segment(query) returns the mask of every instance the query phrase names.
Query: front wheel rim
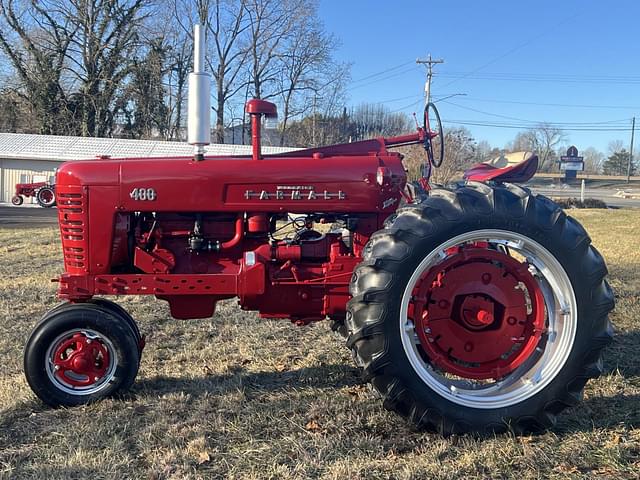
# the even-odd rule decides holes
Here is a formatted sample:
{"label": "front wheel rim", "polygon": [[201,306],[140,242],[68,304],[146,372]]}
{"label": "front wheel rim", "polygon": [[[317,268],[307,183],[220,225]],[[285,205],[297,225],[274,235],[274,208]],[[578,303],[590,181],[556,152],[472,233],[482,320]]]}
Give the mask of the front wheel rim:
{"label": "front wheel rim", "polygon": [[[558,260],[542,245],[528,237],[512,231],[487,229],[468,232],[455,237],[442,244],[428,254],[417,267],[408,281],[401,301],[400,318],[400,334],[405,353],[414,371],[429,388],[444,398],[457,404],[473,408],[490,409],[507,407],[523,401],[542,391],[561,371],[572,349],[577,327],[577,302],[568,276]],[[528,358],[504,376],[491,382],[486,379],[481,380],[454,375],[442,369],[438,363],[431,360],[421,342],[425,340],[424,332],[418,330],[420,323],[412,318],[415,286],[425,274],[439,268],[456,248],[481,244],[488,252],[501,251],[519,259],[532,272],[543,299],[546,331]]]}
{"label": "front wheel rim", "polygon": [[113,344],[107,337],[91,329],[73,329],[58,335],[50,344],[45,356],[45,370],[50,381],[58,389],[70,395],[77,396],[85,396],[94,394],[103,390],[108,387],[115,375],[118,363],[116,350]]}

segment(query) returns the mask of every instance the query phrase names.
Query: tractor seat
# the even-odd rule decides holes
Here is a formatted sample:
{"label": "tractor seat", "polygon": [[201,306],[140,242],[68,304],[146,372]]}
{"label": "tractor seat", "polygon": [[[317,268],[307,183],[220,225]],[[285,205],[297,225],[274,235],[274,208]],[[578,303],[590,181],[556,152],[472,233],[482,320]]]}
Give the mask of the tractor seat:
{"label": "tractor seat", "polygon": [[515,152],[510,154],[502,155],[486,162],[476,164],[464,172],[464,179],[478,181],[505,181],[517,183],[525,182],[532,178],[536,172],[538,167],[538,157],[532,152]]}

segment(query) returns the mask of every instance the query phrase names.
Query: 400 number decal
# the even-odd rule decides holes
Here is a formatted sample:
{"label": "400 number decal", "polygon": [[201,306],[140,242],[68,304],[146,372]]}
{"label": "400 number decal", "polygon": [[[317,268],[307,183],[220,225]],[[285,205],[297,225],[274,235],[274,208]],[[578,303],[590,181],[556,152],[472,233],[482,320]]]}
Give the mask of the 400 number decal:
{"label": "400 number decal", "polygon": [[154,201],[157,197],[155,189],[151,188],[134,188],[129,195],[133,200],[140,201]]}

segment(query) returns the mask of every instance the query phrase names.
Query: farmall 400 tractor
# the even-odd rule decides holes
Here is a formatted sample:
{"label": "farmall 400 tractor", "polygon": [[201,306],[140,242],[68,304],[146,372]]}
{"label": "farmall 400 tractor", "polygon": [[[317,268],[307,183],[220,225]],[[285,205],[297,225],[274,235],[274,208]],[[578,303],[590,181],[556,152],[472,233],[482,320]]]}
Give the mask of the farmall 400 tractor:
{"label": "farmall 400 tractor", "polygon": [[[602,373],[601,352],[613,336],[607,313],[613,308],[613,295],[605,279],[606,265],[582,226],[550,200],[505,180],[526,179],[536,167],[535,156],[512,167],[481,166],[467,175],[467,181],[452,188],[409,188],[401,155],[388,147],[423,143],[431,155],[432,139],[440,133],[421,126],[415,134],[264,156],[260,147],[260,118],[275,115],[275,105],[251,99],[245,107],[252,120],[253,155],[244,157],[212,157],[201,154],[209,135],[208,77],[202,71],[203,47],[197,39],[195,70],[190,79],[190,142],[197,146],[194,158],[96,160],[65,163],[57,172],[56,189],[65,271],[59,278],[58,297],[66,302],[48,312],[36,326],[26,346],[24,366],[28,382],[38,397],[51,406],[85,404],[129,389],[136,378],[144,341],[131,315],[103,295],[153,295],[168,302],[172,316],[179,319],[212,317],[217,301],[237,297],[242,310],[256,310],[262,317],[289,319],[300,326],[330,318],[368,380],[384,399],[384,406],[417,426],[442,432],[535,431],[553,426],[557,413],[579,401],[586,382]],[[294,211],[296,233],[281,239],[278,224]],[[313,229],[316,223],[334,224],[328,233]]]}
{"label": "farmall 400 tractor", "polygon": [[38,204],[46,209],[56,205],[55,192],[55,185],[52,185],[46,182],[38,182],[36,183],[19,183],[15,185],[15,194],[11,199],[11,203],[16,206],[22,205],[25,197],[35,197]]}

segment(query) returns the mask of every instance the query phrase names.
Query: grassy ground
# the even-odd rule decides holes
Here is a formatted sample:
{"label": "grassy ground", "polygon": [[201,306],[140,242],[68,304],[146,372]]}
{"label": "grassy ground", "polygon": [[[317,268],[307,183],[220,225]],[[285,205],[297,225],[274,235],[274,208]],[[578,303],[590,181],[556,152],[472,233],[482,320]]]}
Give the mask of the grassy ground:
{"label": "grassy ground", "polygon": [[640,211],[575,211],[607,260],[618,304],[613,316],[617,334],[613,346],[606,352],[606,376],[588,384],[584,403],[562,415],[556,429],[543,435],[527,437],[500,436],[482,440],[467,436],[448,438],[412,431],[401,419],[385,411],[378,400],[363,386],[349,354],[324,323],[298,329],[285,321],[265,321],[237,309],[233,302],[222,303],[213,319],[201,321],[177,321],[170,318],[165,303],[148,298],[125,298],[120,301],[138,320],[148,340],[138,380],[130,396],[121,400],[109,400],[82,408],[52,410],[43,406],[31,393],[22,375],[22,349],[34,321],[55,303],[55,285],[48,281],[61,269],[57,232],[52,229],[0,229],[0,478],[137,478],[160,479],[205,478],[564,478],[638,478],[640,444]]}

